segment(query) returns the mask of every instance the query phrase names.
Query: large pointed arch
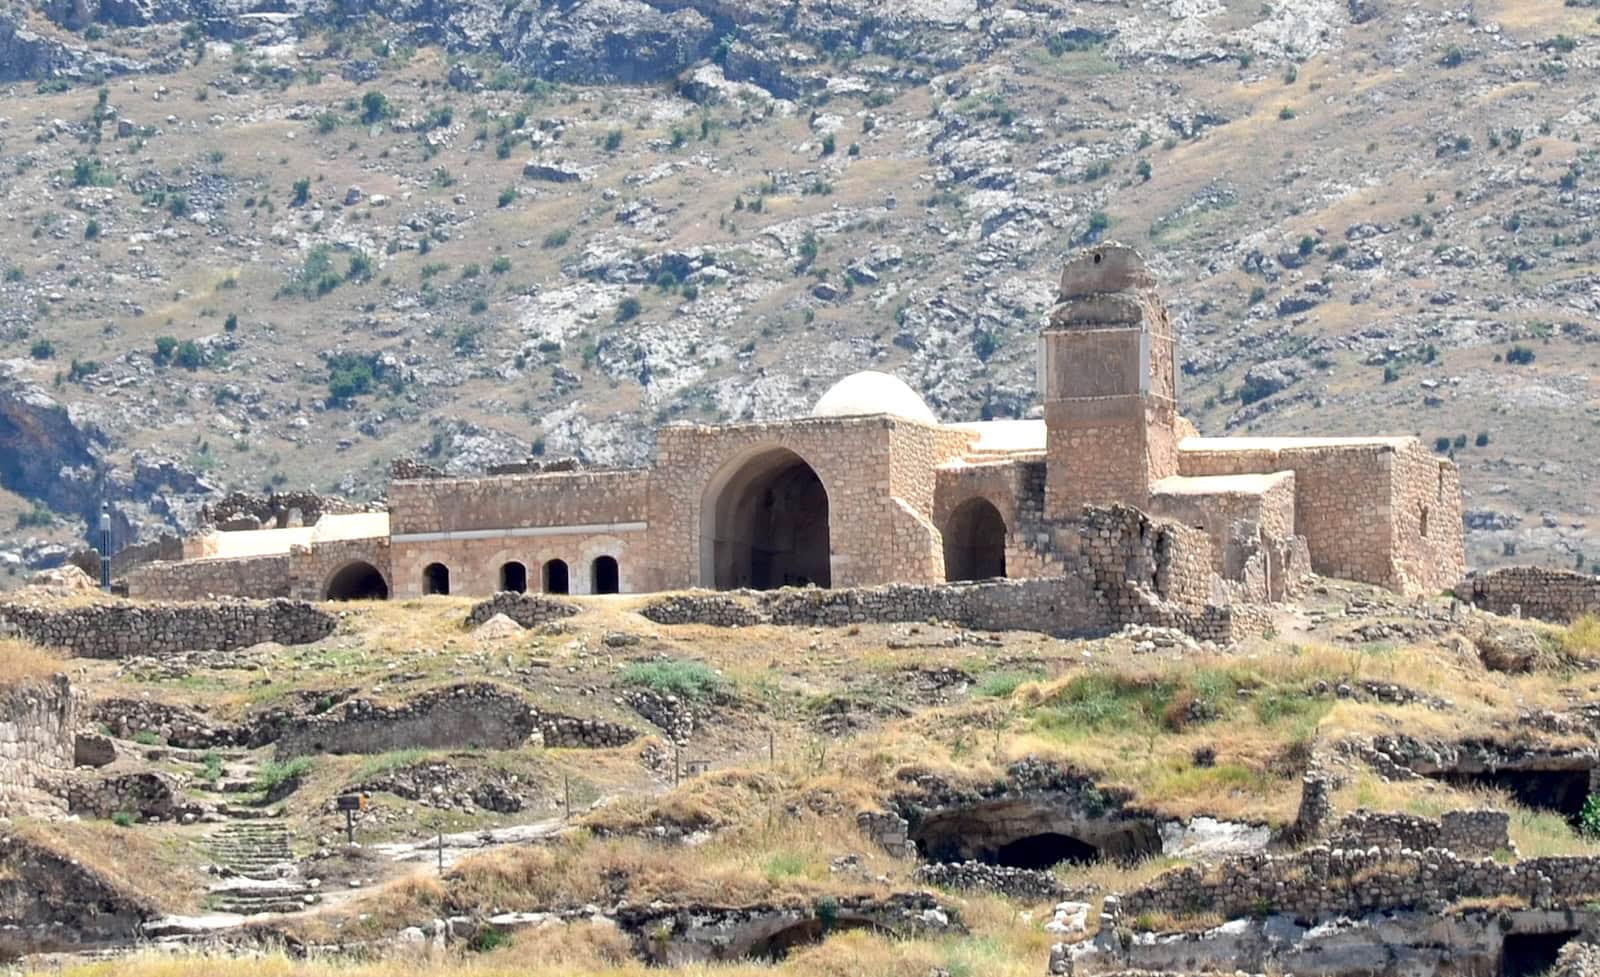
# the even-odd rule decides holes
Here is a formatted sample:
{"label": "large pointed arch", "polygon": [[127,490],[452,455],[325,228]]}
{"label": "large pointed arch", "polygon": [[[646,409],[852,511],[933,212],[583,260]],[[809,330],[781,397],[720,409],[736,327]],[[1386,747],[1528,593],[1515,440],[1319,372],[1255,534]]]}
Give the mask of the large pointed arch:
{"label": "large pointed arch", "polygon": [[830,586],[832,580],[829,494],[816,469],[798,453],[779,445],[768,445],[746,451],[727,462],[708,483],[701,502],[701,584],[719,589],[749,588],[758,589],[807,585]]}

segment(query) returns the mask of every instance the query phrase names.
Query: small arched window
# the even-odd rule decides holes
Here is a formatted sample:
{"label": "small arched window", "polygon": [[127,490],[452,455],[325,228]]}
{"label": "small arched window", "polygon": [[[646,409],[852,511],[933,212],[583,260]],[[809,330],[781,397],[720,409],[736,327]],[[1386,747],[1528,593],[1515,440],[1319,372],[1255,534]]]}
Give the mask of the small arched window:
{"label": "small arched window", "polygon": [[423,570],[423,594],[428,595],[448,595],[450,591],[450,573],[448,567],[441,563],[431,563]]}

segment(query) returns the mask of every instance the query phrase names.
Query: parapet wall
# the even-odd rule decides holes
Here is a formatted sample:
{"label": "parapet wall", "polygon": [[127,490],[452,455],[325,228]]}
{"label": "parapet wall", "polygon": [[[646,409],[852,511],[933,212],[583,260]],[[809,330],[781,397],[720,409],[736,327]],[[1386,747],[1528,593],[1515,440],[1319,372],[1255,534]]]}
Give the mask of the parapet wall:
{"label": "parapet wall", "polygon": [[61,800],[40,789],[40,784],[72,770],[74,762],[74,740],[81,703],[63,674],[46,679],[0,688],[0,817],[32,816],[67,813]]}
{"label": "parapet wall", "polygon": [[1477,575],[1469,581],[1470,591],[1466,596],[1473,605],[1497,614],[1510,615],[1517,610],[1524,616],[1559,623],[1569,623],[1586,614],[1600,613],[1600,575],[1586,575],[1578,572],[1537,567],[1509,567]]}
{"label": "parapet wall", "polygon": [[312,643],[332,633],[336,619],[306,603],[277,599],[261,602],[228,600],[211,603],[101,603],[78,606],[0,604],[0,623],[8,622],[26,639],[40,646],[66,649],[80,658],[120,658],[138,655],[160,655],[195,650],[230,650],[269,641],[289,645]]}
{"label": "parapet wall", "polygon": [[258,599],[290,597],[290,561],[287,553],[255,557],[195,560],[178,562],[153,562],[142,565],[127,574],[128,594],[131,598],[187,601],[204,600],[219,595]]}

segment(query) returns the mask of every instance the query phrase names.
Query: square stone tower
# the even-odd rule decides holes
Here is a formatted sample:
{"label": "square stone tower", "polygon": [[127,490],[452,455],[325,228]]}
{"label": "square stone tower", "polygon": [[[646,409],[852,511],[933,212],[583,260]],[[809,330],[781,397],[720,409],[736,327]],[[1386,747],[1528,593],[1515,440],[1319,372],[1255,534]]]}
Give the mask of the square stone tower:
{"label": "square stone tower", "polygon": [[1041,336],[1040,381],[1047,431],[1046,515],[1054,519],[1075,519],[1083,505],[1119,502],[1147,508],[1152,482],[1177,472],[1174,340],[1167,313],[1155,291],[1153,279],[1138,253],[1123,245],[1107,243],[1084,251],[1068,261],[1062,273],[1057,300]]}

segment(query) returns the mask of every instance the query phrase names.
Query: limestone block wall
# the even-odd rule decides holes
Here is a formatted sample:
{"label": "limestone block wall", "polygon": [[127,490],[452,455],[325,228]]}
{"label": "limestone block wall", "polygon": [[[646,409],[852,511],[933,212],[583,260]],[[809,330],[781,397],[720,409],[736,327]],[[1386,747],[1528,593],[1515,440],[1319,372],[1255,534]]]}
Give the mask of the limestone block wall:
{"label": "limestone block wall", "polygon": [[517,528],[600,526],[640,521],[646,516],[649,475],[647,469],[612,471],[586,471],[393,481],[390,486],[390,524],[393,537],[424,533],[507,530]]}
{"label": "limestone block wall", "polygon": [[954,511],[973,498],[982,498],[994,505],[1005,522],[1009,535],[1018,528],[1019,502],[1027,492],[1025,467],[1012,461],[948,464],[936,470],[936,485],[931,513],[932,522],[943,531],[948,525]]}
{"label": "limestone block wall", "polygon": [[[1405,593],[1428,593],[1450,585],[1464,563],[1460,521],[1459,486],[1453,463],[1432,457],[1414,437],[1342,441],[1310,439],[1199,439],[1180,444],[1180,474],[1195,476],[1293,471],[1295,478],[1295,533],[1306,538],[1313,570],[1324,575],[1376,584]],[[1425,499],[1431,503],[1427,537],[1421,536],[1421,508]]]}
{"label": "limestone block wall", "polygon": [[1452,461],[1441,457],[1414,439],[1395,450],[1392,472],[1393,505],[1389,549],[1395,561],[1395,589],[1405,593],[1435,594],[1457,585],[1465,574],[1464,533],[1458,466]]}
{"label": "limestone block wall", "polygon": [[138,599],[173,600],[203,600],[218,595],[263,599],[291,596],[290,558],[286,553],[256,557],[231,559],[206,559],[147,563],[127,573],[128,596]]}
{"label": "limestone block wall", "polygon": [[641,529],[593,533],[562,533],[484,538],[455,538],[424,542],[394,542],[391,547],[392,581],[391,594],[399,599],[422,596],[425,568],[437,562],[448,568],[452,595],[491,595],[503,590],[502,567],[514,561],[524,565],[528,592],[543,591],[544,569],[551,561],[560,561],[567,566],[569,594],[593,593],[594,562],[603,556],[617,560],[619,591],[625,594],[642,590],[648,569],[642,556],[650,551],[648,531]]}
{"label": "limestone block wall", "polygon": [[[806,418],[779,423],[730,426],[671,425],[658,432],[656,458],[650,484],[648,572],[637,589],[661,590],[713,585],[708,572],[713,507],[720,486],[772,449],[785,449],[799,456],[816,472],[827,493],[832,586],[845,587],[899,580],[929,581],[942,578],[941,542],[912,500],[903,508],[893,497],[895,447],[900,428],[926,429],[888,416],[838,418]],[[932,482],[926,489],[931,508]]]}
{"label": "limestone block wall", "polygon": [[306,603],[279,599],[260,601],[229,600],[212,603],[145,603],[125,602],[57,606],[22,604],[0,604],[0,622],[9,622],[26,639],[41,646],[67,649],[78,657],[107,658],[168,654],[194,650],[229,650],[269,641],[290,645],[311,643],[332,633],[337,619]]}
{"label": "limestone block wall", "polygon": [[470,611],[465,623],[469,629],[474,628],[502,613],[525,628],[577,614],[580,609],[574,604],[534,594],[502,592],[489,599],[476,604]]}
{"label": "limestone block wall", "polygon": [[1466,585],[1467,593],[1461,595],[1478,607],[1497,614],[1509,615],[1516,609],[1524,616],[1559,623],[1569,623],[1586,614],[1600,614],[1600,576],[1539,567],[1509,567],[1475,575]]}
{"label": "limestone block wall", "polygon": [[1243,558],[1233,551],[1234,526],[1241,523],[1253,524],[1269,537],[1281,539],[1294,535],[1295,519],[1295,489],[1293,472],[1283,472],[1262,492],[1224,491],[1202,494],[1182,492],[1158,492],[1151,497],[1150,510],[1152,515],[1205,530],[1211,540],[1213,569],[1225,576],[1235,576],[1241,568]]}
{"label": "limestone block wall", "polygon": [[336,574],[355,563],[367,563],[383,576],[391,596],[395,596],[395,581],[391,564],[391,544],[387,538],[366,538],[314,543],[311,547],[293,546],[289,555],[289,596],[305,601],[321,601],[328,598],[330,586]]}
{"label": "limestone block wall", "polygon": [[0,686],[0,817],[36,816],[67,813],[63,801],[40,788],[41,782],[49,782],[73,770],[74,742],[81,704],[65,675],[57,675],[46,679],[9,686]]}

